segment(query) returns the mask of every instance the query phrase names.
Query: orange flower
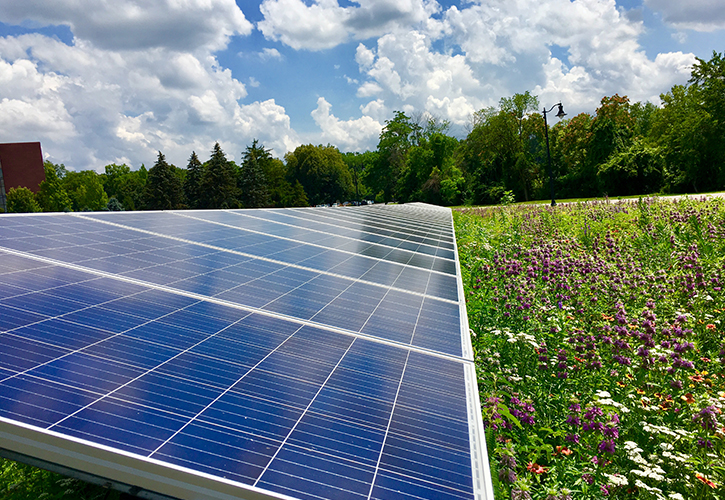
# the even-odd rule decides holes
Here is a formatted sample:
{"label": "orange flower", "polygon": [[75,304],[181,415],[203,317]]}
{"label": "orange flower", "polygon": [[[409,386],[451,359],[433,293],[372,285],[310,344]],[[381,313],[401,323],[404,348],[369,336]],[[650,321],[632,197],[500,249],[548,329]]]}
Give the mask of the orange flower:
{"label": "orange flower", "polygon": [[688,376],[688,379],[698,383],[704,382],[705,379],[701,376],[699,375],[695,375],[697,376]]}
{"label": "orange flower", "polygon": [[527,466],[527,470],[536,474],[542,474],[547,472],[547,469],[544,467],[535,463],[530,462]]}
{"label": "orange flower", "polygon": [[625,387],[626,385],[626,384],[620,381],[617,381],[616,384],[620,387]]}
{"label": "orange flower", "polygon": [[703,475],[697,472],[696,477],[696,478],[708,486],[714,489],[718,488],[718,485],[712,481],[708,479]]}
{"label": "orange flower", "polygon": [[562,455],[567,456],[571,455],[573,452],[568,447],[564,446],[557,446],[556,449],[556,454],[557,454],[561,453]]}
{"label": "orange flower", "polygon": [[714,324],[708,324],[707,323],[706,328],[710,330],[714,330],[716,328]]}
{"label": "orange flower", "polygon": [[691,404],[695,402],[695,400],[692,394],[693,393],[688,393],[683,396],[680,397],[682,400],[689,404]]}

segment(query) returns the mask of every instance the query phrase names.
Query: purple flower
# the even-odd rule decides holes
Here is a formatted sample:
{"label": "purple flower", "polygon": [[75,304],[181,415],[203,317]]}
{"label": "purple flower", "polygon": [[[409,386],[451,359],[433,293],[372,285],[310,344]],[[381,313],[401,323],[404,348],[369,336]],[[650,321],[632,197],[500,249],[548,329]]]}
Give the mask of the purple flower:
{"label": "purple flower", "polygon": [[592,474],[586,473],[584,474],[582,474],[582,480],[583,480],[589,484],[593,484],[594,480],[594,476]]}
{"label": "purple flower", "polygon": [[590,408],[589,408],[583,417],[587,420],[591,420],[596,417],[598,416],[602,416],[603,414],[603,410],[598,407],[594,406]]}
{"label": "purple flower", "polygon": [[697,444],[698,447],[705,449],[711,449],[714,447],[713,446],[712,442],[708,439],[698,439]]}
{"label": "purple flower", "polygon": [[615,439],[619,437],[619,432],[618,428],[614,427],[613,427],[608,426],[604,427],[603,432],[604,437],[611,438]]}
{"label": "purple flower", "polygon": [[713,406],[708,406],[704,408],[693,417],[693,422],[699,422],[703,429],[710,431],[715,430],[718,425],[717,420],[715,416],[716,408]]}
{"label": "purple flower", "polygon": [[566,423],[573,426],[579,426],[580,424],[580,420],[579,416],[569,415],[566,420]]}
{"label": "purple flower", "polygon": [[574,403],[569,406],[569,410],[573,412],[579,413],[581,410],[581,408],[579,404],[578,403]]}
{"label": "purple flower", "polygon": [[569,433],[565,438],[565,441],[575,444],[579,444],[580,438],[578,434],[573,434]]}

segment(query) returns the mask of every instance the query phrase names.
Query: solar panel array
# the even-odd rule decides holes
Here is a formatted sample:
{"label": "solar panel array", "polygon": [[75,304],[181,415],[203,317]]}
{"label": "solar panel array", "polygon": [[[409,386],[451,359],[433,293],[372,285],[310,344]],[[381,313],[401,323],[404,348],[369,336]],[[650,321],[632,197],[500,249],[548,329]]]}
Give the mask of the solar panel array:
{"label": "solar panel array", "polygon": [[492,498],[473,364],[450,209],[416,204],[351,208],[0,215],[0,448],[179,498],[418,499]]}

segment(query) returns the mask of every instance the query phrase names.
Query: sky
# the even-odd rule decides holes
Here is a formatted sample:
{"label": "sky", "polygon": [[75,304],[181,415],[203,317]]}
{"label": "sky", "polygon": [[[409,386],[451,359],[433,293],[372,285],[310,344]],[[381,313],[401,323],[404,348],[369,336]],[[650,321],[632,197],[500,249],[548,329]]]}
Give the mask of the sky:
{"label": "sky", "polygon": [[717,0],[261,0],[0,0],[0,142],[40,141],[45,158],[74,170],[102,170],[109,163],[152,166],[161,150],[169,162],[184,168],[194,150],[204,162],[217,141],[230,159],[237,161],[255,138],[278,158],[302,144],[332,144],[344,152],[375,150],[382,129],[395,112],[426,113],[451,123],[450,133],[464,139],[473,112],[499,103],[501,98],[528,91],[537,96],[543,108],[562,102],[570,117],[582,112],[594,113],[602,97],[618,93],[636,101],[655,102],[675,84],[687,84],[693,62],[725,50],[725,2]]}

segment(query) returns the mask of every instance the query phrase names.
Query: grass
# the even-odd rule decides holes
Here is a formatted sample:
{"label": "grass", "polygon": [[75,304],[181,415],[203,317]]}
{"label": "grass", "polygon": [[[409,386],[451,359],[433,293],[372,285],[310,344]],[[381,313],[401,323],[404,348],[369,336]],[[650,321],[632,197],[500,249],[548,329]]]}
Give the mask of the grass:
{"label": "grass", "polygon": [[120,496],[119,492],[111,491],[105,488],[41,469],[9,460],[0,458],[0,498],[6,500],[118,500]]}

